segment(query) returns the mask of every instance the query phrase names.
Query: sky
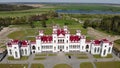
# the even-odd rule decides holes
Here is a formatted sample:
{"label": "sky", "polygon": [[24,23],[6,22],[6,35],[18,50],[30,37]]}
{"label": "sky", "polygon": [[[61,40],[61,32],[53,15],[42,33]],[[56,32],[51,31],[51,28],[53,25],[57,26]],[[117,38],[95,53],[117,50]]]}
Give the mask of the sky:
{"label": "sky", "polygon": [[64,2],[77,3],[113,3],[120,4],[120,0],[0,0],[0,2]]}

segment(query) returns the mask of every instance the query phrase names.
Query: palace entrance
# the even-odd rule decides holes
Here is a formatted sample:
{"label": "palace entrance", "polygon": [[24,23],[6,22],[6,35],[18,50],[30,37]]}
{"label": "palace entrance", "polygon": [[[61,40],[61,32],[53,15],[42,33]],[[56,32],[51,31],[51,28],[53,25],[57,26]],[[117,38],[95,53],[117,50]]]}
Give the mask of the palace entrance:
{"label": "palace entrance", "polygon": [[62,50],[63,49],[60,49],[60,53]]}

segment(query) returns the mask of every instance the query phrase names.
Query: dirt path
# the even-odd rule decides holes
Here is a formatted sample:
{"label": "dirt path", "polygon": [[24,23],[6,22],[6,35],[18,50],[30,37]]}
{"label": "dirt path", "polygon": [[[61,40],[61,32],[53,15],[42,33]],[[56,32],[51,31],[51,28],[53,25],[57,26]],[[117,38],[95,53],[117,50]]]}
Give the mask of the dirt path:
{"label": "dirt path", "polygon": [[88,28],[88,33],[87,31],[88,35],[89,35],[95,38],[96,39],[101,39],[106,38],[110,40],[110,41],[114,41],[115,40],[120,39],[120,36],[115,35],[117,36],[112,36],[105,33],[99,31],[92,28]]}
{"label": "dirt path", "polygon": [[17,30],[18,30],[18,28],[14,28],[4,27],[6,28],[2,28],[4,29],[0,31],[0,43],[3,43],[9,39],[7,36],[9,34]]}

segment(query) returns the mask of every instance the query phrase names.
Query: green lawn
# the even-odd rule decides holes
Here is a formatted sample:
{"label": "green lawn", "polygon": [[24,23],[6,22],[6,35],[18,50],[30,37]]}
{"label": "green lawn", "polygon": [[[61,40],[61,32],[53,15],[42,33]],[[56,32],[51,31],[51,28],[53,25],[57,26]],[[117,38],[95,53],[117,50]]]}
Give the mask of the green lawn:
{"label": "green lawn", "polygon": [[24,56],[23,56],[19,59],[14,59],[14,57],[10,56],[6,59],[11,60],[26,60],[30,57]]}
{"label": "green lawn", "polygon": [[0,64],[0,68],[28,68],[28,65],[26,64]]}
{"label": "green lawn", "polygon": [[71,53],[67,53],[64,55],[69,56],[70,55],[71,56],[75,55]]}
{"label": "green lawn", "polygon": [[93,68],[93,67],[92,63],[88,62],[85,62],[80,64],[80,68]]}
{"label": "green lawn", "polygon": [[66,64],[58,64],[53,67],[54,68],[72,68],[72,67]]}
{"label": "green lawn", "polygon": [[115,61],[117,62],[95,62],[97,68],[120,68],[120,62],[119,62]]}
{"label": "green lawn", "polygon": [[14,39],[18,39],[23,40],[26,36],[26,35],[25,31],[19,30],[21,31],[15,31],[9,34],[8,37],[9,38]]}
{"label": "green lawn", "polygon": [[35,54],[35,56],[47,56],[47,54],[43,54],[45,53],[41,54]]}
{"label": "green lawn", "polygon": [[43,57],[35,57],[34,60],[45,60],[47,58]]}
{"label": "green lawn", "polygon": [[58,54],[48,54],[48,56],[56,56]]}
{"label": "green lawn", "polygon": [[99,55],[93,55],[94,58],[110,58],[114,57],[110,54],[109,53],[106,57],[102,57]]}
{"label": "green lawn", "polygon": [[42,64],[33,64],[32,63],[31,68],[44,68],[44,65]]}

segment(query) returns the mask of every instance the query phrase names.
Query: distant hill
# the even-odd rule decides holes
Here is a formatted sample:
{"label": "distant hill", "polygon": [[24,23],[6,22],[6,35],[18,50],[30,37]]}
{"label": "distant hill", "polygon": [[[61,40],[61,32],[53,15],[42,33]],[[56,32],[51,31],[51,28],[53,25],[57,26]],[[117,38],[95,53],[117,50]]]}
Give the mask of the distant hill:
{"label": "distant hill", "polygon": [[5,4],[0,4],[0,11],[13,11],[20,10],[24,10],[33,9],[35,7],[23,5],[17,5]]}

